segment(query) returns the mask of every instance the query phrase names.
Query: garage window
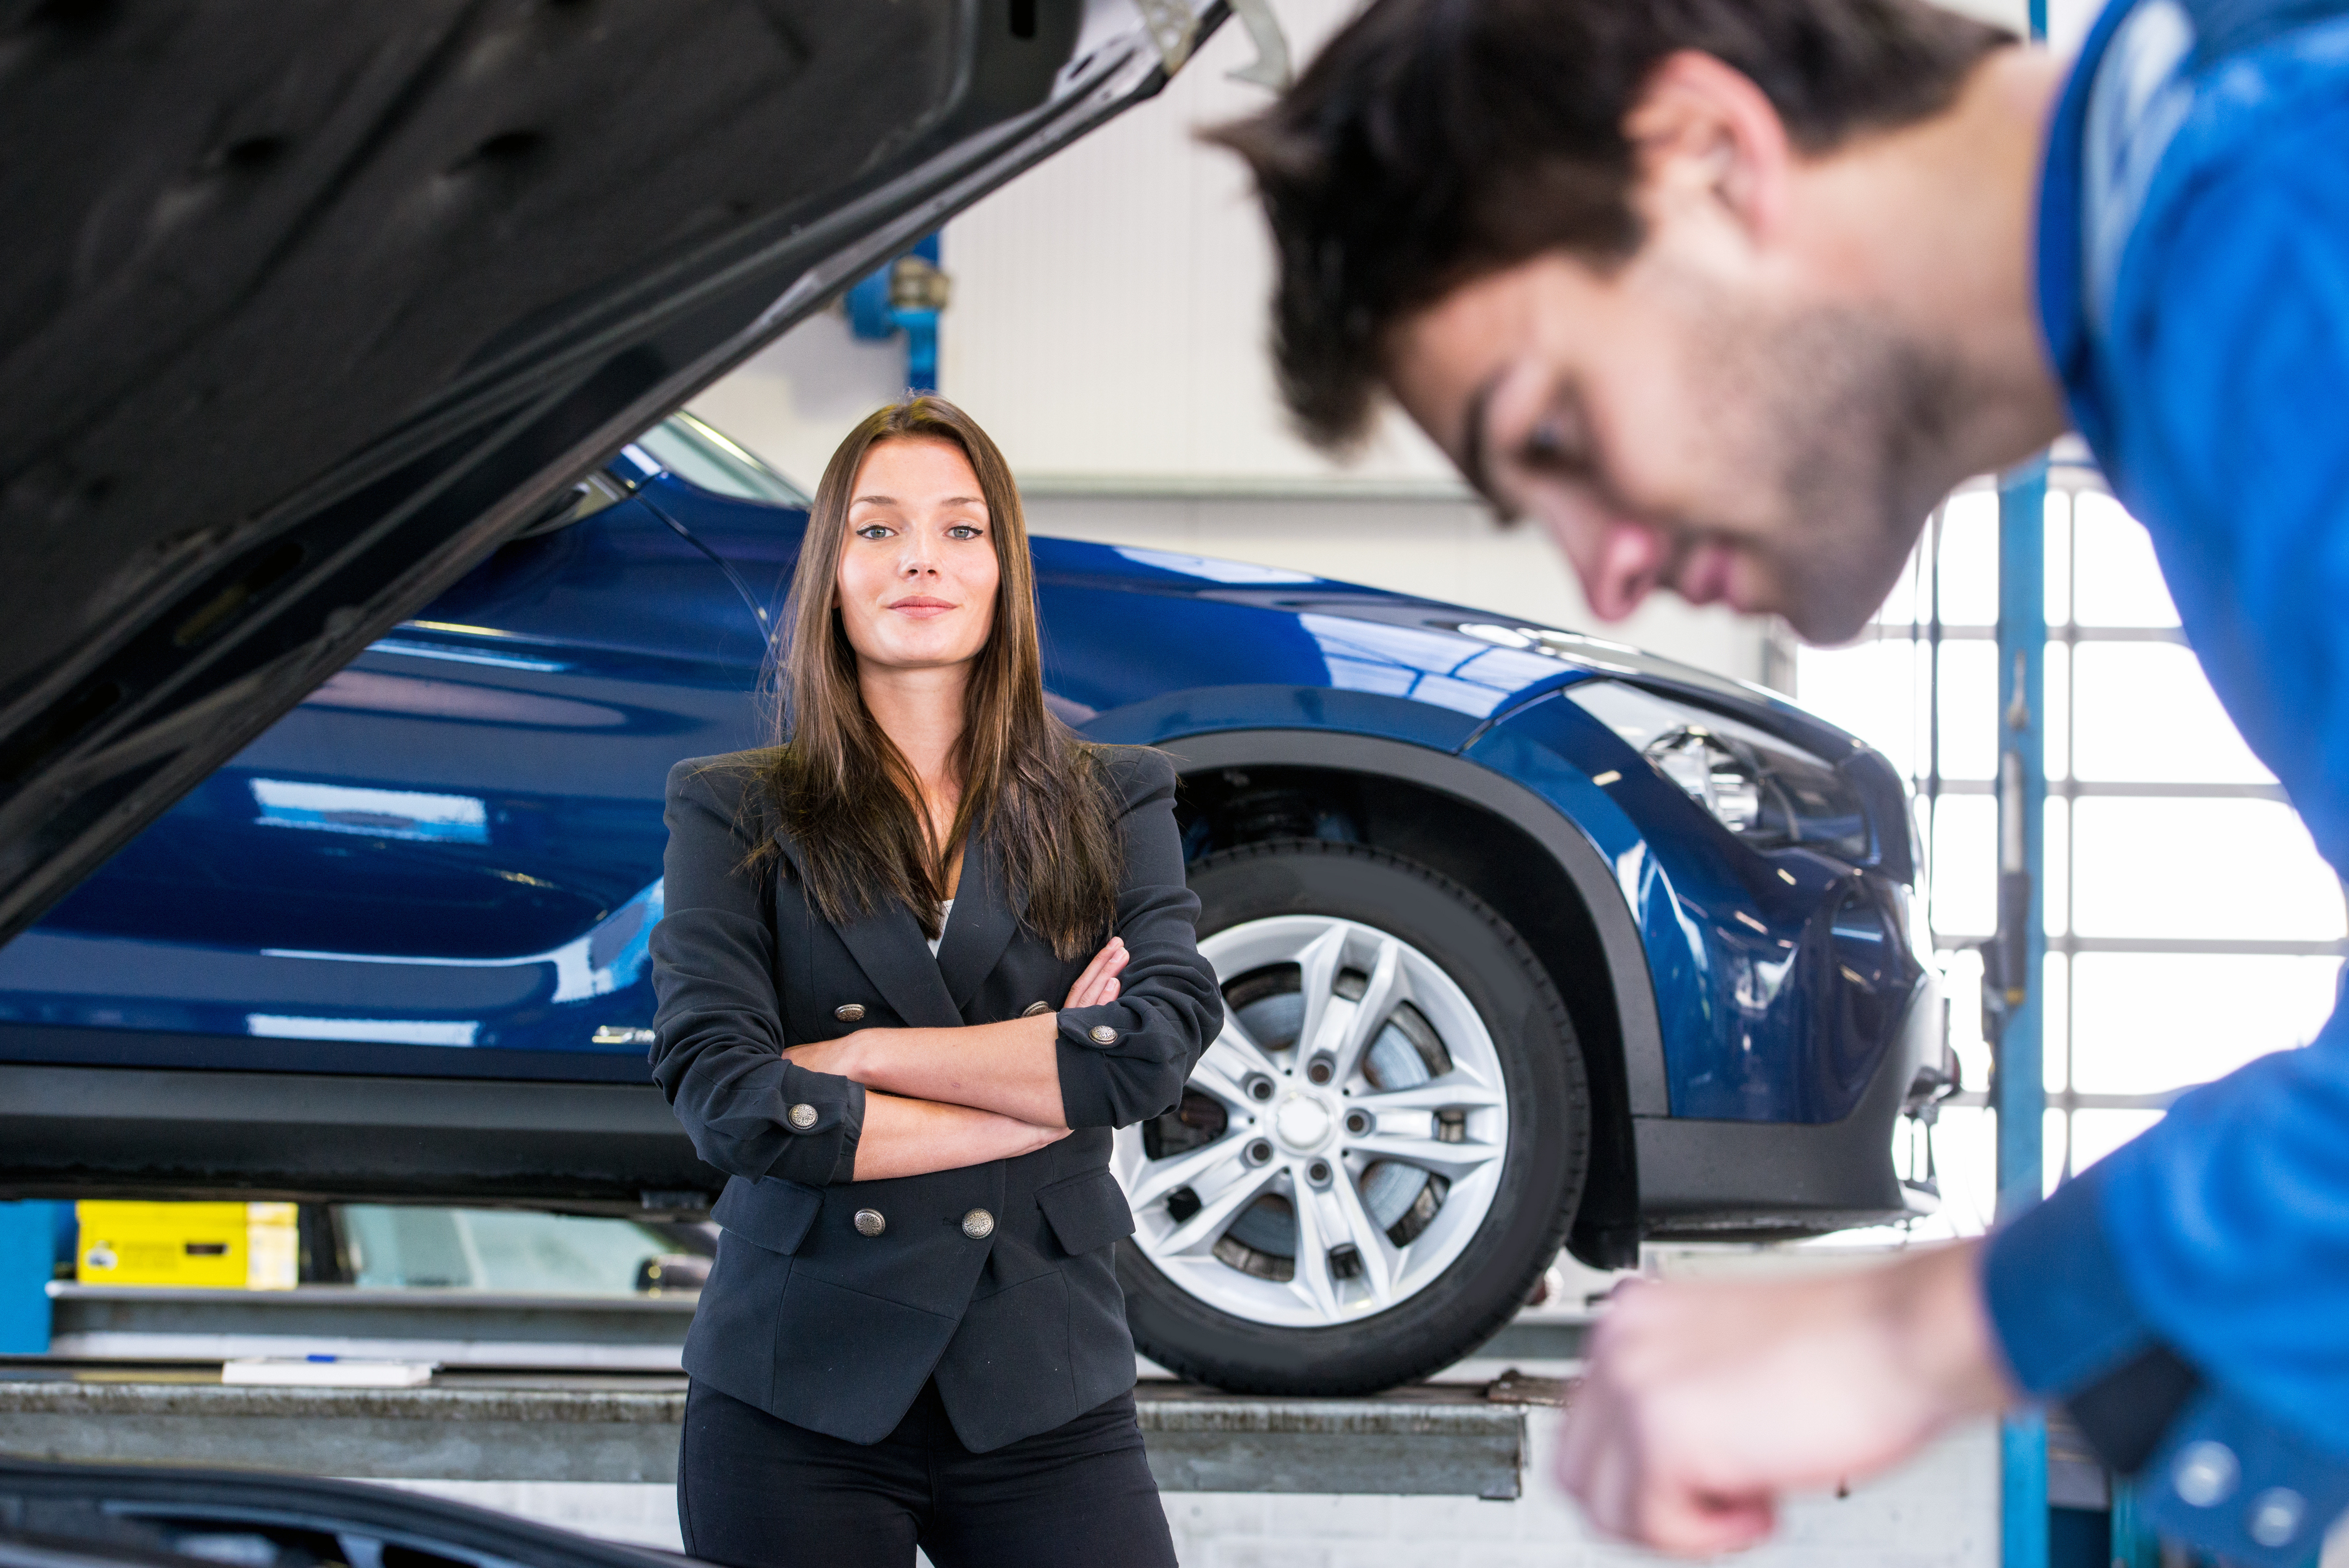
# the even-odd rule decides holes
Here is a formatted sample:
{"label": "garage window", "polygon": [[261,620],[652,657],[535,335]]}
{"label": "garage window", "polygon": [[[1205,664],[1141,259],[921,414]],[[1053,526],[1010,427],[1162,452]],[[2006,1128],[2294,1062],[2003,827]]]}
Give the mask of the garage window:
{"label": "garage window", "polygon": [[[2152,1124],[2178,1094],[2268,1052],[2306,1044],[2333,1009],[2344,945],[2344,893],[2276,784],[2228,720],[2184,640],[2145,529],[2116,503],[2093,468],[2058,462],[2050,472],[2046,518],[2046,966],[2044,980],[2049,1189]],[[1936,1229],[1981,1231],[1994,1209],[1994,1133],[1982,1094],[1990,1067],[1979,1006],[1981,963],[1971,950],[1995,925],[1997,496],[1987,479],[1961,489],[1936,512],[1899,582],[1858,643],[1841,650],[1801,649],[1795,664],[1797,700],[1876,744],[1914,784],[1932,941],[1951,982],[1953,1039],[1965,1064],[1968,1093],[1945,1112],[1936,1145],[1946,1206]]]}

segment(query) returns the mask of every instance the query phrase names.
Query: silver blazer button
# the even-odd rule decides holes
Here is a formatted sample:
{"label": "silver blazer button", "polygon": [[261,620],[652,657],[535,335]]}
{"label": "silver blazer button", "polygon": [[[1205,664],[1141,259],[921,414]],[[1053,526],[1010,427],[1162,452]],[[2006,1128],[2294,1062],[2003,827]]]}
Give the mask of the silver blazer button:
{"label": "silver blazer button", "polygon": [[786,1113],[786,1118],[791,1127],[799,1132],[805,1132],[814,1127],[819,1120],[819,1112],[811,1104],[802,1103],[792,1106]]}
{"label": "silver blazer button", "polygon": [[885,1217],[876,1210],[868,1208],[857,1210],[853,1218],[853,1225],[859,1234],[867,1237],[877,1237],[885,1232],[886,1226]]}
{"label": "silver blazer button", "polygon": [[962,1218],[961,1230],[968,1238],[974,1240],[983,1240],[990,1236],[995,1227],[995,1218],[986,1210],[974,1208]]}
{"label": "silver blazer button", "polygon": [[1106,1024],[1099,1024],[1089,1030],[1090,1038],[1098,1044],[1107,1045],[1115,1044],[1118,1038],[1118,1033],[1113,1027]]}
{"label": "silver blazer button", "polygon": [[850,1002],[839,1005],[833,1011],[833,1015],[838,1022],[854,1023],[861,1021],[865,1015],[866,1009],[860,1003]]}
{"label": "silver blazer button", "polygon": [[1023,1011],[1021,1017],[1032,1017],[1043,1015],[1053,1011],[1051,1005],[1047,1002],[1040,1000],[1032,1003]]}

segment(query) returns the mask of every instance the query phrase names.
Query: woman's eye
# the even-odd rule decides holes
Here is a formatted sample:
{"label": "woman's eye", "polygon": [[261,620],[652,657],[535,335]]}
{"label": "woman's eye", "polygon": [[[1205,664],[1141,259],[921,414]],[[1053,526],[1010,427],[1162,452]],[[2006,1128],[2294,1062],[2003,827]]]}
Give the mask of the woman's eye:
{"label": "woman's eye", "polygon": [[952,525],[947,530],[949,537],[960,539],[973,539],[980,536],[978,528],[974,524],[960,524]]}
{"label": "woman's eye", "polygon": [[869,524],[853,530],[857,536],[870,540],[885,539],[890,536],[891,531],[885,525],[874,524]]}

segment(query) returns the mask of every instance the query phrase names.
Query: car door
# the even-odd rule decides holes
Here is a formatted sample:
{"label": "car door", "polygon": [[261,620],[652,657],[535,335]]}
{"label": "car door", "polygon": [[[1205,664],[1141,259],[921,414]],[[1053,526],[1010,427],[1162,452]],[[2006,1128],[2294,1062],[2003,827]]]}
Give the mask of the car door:
{"label": "car door", "polygon": [[640,476],[624,460],[555,524],[505,548],[338,673],[144,833],[0,956],[0,1059],[641,1080],[653,1007],[645,942],[661,910],[663,781],[676,760],[749,745],[758,730],[750,699],[764,646],[758,617],[723,569],[677,525],[631,493]]}

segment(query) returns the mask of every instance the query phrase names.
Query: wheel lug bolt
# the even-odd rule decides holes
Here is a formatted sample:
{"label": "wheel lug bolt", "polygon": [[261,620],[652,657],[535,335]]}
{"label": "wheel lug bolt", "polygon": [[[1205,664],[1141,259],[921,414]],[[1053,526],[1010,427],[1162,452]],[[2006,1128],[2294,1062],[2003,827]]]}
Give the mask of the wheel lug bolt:
{"label": "wheel lug bolt", "polygon": [[1245,1157],[1250,1164],[1260,1166],[1268,1162],[1273,1157],[1273,1147],[1268,1140],[1257,1138],[1246,1147]]}
{"label": "wheel lug bolt", "polygon": [[1275,1091],[1275,1085],[1268,1076],[1258,1074],[1250,1075],[1245,1082],[1245,1091],[1251,1098],[1259,1102],[1269,1101]]}
{"label": "wheel lug bolt", "polygon": [[1330,1184],[1333,1170],[1326,1160],[1315,1159],[1309,1165],[1307,1172],[1309,1182],[1317,1187],[1325,1187]]}
{"label": "wheel lug bolt", "polygon": [[1344,1129],[1350,1135],[1361,1136],[1369,1132],[1371,1126],[1371,1119],[1368,1114],[1360,1110],[1349,1111],[1344,1119]]}
{"label": "wheel lug bolt", "polygon": [[1334,1075],[1334,1060],[1326,1054],[1315,1056],[1306,1066],[1306,1075],[1309,1081],[1318,1085],[1329,1085]]}

